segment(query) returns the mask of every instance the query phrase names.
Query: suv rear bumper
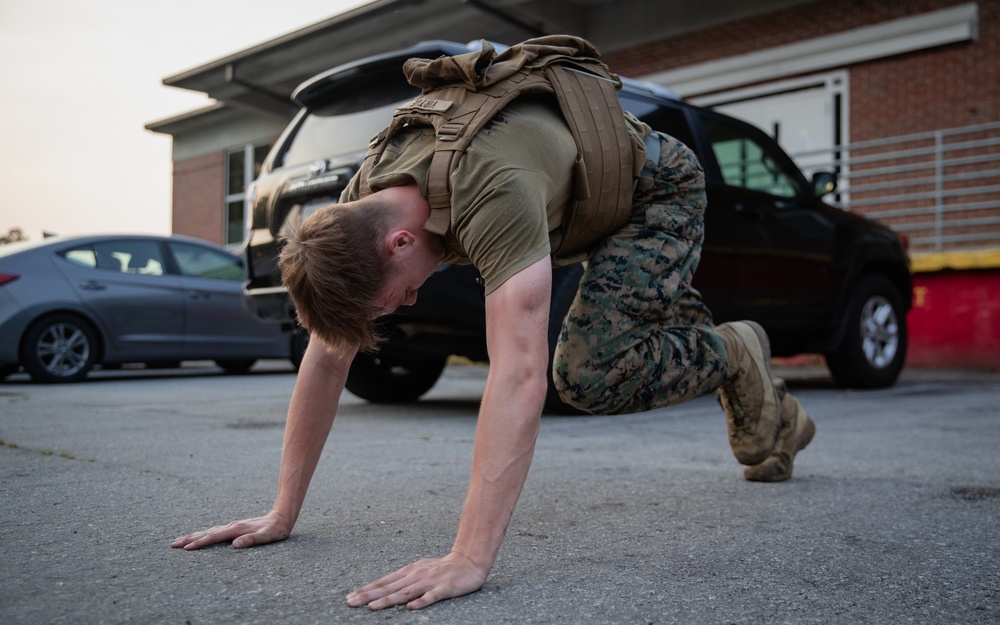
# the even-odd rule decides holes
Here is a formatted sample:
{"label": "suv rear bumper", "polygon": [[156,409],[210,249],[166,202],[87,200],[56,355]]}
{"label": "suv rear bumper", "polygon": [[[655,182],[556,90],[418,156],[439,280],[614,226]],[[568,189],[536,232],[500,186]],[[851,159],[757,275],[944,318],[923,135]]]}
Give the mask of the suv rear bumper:
{"label": "suv rear bumper", "polygon": [[252,229],[244,251],[244,261],[247,280],[243,283],[243,302],[246,309],[253,316],[264,322],[295,322],[295,314],[286,287],[282,284],[278,264],[280,252],[280,245],[267,229]]}
{"label": "suv rear bumper", "polygon": [[252,315],[262,321],[282,323],[295,321],[293,309],[286,287],[282,286],[251,289],[244,285],[244,306]]}

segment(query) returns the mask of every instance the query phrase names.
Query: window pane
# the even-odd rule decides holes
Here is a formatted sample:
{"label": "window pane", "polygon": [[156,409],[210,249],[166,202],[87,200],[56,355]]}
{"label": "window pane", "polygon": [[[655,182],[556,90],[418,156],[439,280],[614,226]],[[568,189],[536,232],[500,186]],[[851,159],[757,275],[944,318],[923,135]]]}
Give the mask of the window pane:
{"label": "window pane", "polygon": [[294,136],[291,143],[286,145],[281,165],[291,166],[329,157],[335,155],[330,146],[351,146],[350,150],[365,149],[371,138],[388,124],[397,105],[406,99],[402,98],[382,107],[346,114],[341,112],[338,104],[313,110],[304,120]]}
{"label": "window pane", "polygon": [[90,247],[68,250],[62,254],[66,260],[74,264],[90,268],[98,267],[94,251]]}
{"label": "window pane", "polygon": [[160,246],[157,241],[134,240],[121,240],[94,244],[99,267],[146,275],[162,275],[165,270]]}
{"label": "window pane", "polygon": [[241,149],[229,152],[228,159],[228,175],[226,195],[244,193],[246,184],[245,177],[245,152]]}
{"label": "window pane", "polygon": [[758,143],[753,137],[747,135],[742,126],[728,124],[715,119],[705,118],[705,125],[709,132],[713,150],[723,179],[726,184],[783,197],[792,197],[796,196],[795,175],[787,170],[786,160],[774,151],[773,145]]}
{"label": "window pane", "polygon": [[227,203],[227,232],[226,243],[238,243],[243,241],[244,237],[244,201],[242,200],[232,201]]}
{"label": "window pane", "polygon": [[242,267],[236,258],[208,248],[184,243],[172,243],[170,247],[182,275],[193,277],[218,279],[234,281],[242,281],[244,276]]}

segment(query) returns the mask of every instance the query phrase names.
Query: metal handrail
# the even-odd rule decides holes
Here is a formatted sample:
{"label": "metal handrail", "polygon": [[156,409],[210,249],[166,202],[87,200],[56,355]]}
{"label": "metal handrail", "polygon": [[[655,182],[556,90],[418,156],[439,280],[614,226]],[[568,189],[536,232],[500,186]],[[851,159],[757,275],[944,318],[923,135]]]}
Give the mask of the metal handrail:
{"label": "metal handrail", "polygon": [[1000,248],[1000,121],[839,145],[827,149],[798,152],[790,156],[813,171],[825,169],[839,173],[839,189],[830,199],[834,205],[882,221],[898,232],[908,233],[912,251],[946,251],[954,249]]}

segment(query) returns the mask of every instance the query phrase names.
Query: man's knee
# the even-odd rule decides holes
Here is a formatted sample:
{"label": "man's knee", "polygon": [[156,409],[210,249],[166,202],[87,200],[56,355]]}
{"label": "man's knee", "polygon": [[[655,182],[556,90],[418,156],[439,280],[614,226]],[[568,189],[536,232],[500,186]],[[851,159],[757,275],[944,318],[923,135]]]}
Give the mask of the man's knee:
{"label": "man's knee", "polygon": [[555,350],[552,375],[554,386],[562,401],[578,409],[590,412],[594,412],[591,405],[594,395],[591,381],[586,379],[588,376],[583,374],[586,363],[581,361],[572,350],[565,349],[564,344],[560,343]]}
{"label": "man's knee", "polygon": [[580,410],[594,414],[603,415],[623,414],[637,411],[634,405],[634,389],[628,389],[619,380],[615,382],[614,367],[606,363],[597,365],[586,352],[581,353],[570,349],[562,349],[562,344],[556,349],[553,367],[553,380],[555,388],[564,402]]}
{"label": "man's knee", "polygon": [[563,344],[561,343],[556,346],[553,358],[552,378],[555,389],[563,401],[577,408],[580,408],[574,400],[578,386],[578,381],[574,373],[576,369],[573,362],[572,356],[563,349]]}

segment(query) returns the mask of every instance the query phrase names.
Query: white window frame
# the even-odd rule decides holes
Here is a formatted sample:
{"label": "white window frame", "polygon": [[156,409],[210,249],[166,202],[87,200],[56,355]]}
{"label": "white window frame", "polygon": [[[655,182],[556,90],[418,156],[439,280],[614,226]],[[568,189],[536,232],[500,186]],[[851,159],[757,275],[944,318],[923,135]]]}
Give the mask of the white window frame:
{"label": "white window frame", "polygon": [[[246,190],[255,179],[254,175],[255,153],[257,148],[269,146],[269,142],[257,142],[247,144],[239,148],[228,149],[225,153],[225,169],[224,178],[226,190],[223,206],[223,239],[224,245],[242,242],[248,236],[247,215],[251,207],[246,206]],[[242,151],[244,156],[243,170],[244,188],[235,193],[229,188],[230,172],[230,155]],[[229,208],[232,202],[242,202],[244,206],[243,218],[239,221],[242,225],[241,241],[228,241],[229,234],[230,220]]]}

